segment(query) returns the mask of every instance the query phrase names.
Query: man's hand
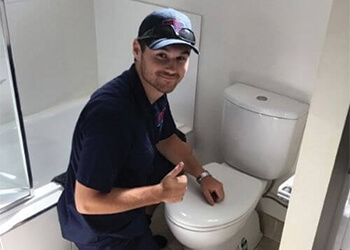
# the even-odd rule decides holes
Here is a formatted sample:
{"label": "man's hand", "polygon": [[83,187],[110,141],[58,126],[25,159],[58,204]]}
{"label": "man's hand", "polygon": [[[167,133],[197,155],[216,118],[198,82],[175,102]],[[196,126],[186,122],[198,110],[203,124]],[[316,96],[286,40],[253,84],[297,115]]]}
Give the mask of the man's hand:
{"label": "man's hand", "polygon": [[209,176],[204,178],[203,178],[201,182],[201,189],[208,203],[213,206],[214,204],[223,200],[225,195],[224,192],[223,188],[223,184],[211,176]]}
{"label": "man's hand", "polygon": [[187,188],[187,176],[183,175],[184,163],[180,162],[176,167],[163,178],[160,184],[162,192],[162,201],[169,203],[173,203],[182,201],[184,195]]}
{"label": "man's hand", "polygon": [[[204,170],[193,154],[191,147],[187,144],[179,139],[177,135],[174,134],[169,137],[157,143],[157,148],[162,155],[171,162],[175,164],[180,161],[184,162],[186,165],[185,169],[187,173],[195,177],[199,175]],[[206,199],[209,204],[213,205],[217,202],[219,202],[224,199],[224,195],[223,184],[212,177],[208,176],[203,178],[201,182],[201,188],[204,195]],[[178,166],[171,172],[177,171],[174,176],[178,175],[182,170],[175,170]],[[167,176],[161,181],[163,182],[170,177]],[[186,177],[180,174],[181,179]],[[187,184],[187,178],[186,181]]]}

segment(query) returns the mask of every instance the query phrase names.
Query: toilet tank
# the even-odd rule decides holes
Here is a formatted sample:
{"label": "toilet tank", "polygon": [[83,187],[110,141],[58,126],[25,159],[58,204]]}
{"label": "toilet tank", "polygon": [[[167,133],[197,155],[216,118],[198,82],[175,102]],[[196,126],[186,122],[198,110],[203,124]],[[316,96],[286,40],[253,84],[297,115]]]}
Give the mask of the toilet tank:
{"label": "toilet tank", "polygon": [[222,120],[221,139],[221,145],[224,158],[227,163],[233,167],[256,177],[270,180],[278,178],[292,168],[296,160],[306,121],[308,109],[308,105],[288,97],[243,84],[237,83],[225,89],[224,96],[225,97]]}

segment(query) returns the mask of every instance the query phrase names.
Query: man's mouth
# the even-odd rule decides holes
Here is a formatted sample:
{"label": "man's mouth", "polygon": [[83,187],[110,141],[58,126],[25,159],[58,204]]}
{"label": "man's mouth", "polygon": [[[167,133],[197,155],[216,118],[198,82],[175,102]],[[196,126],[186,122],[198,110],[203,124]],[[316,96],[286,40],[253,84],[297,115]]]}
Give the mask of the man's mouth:
{"label": "man's mouth", "polygon": [[175,74],[171,75],[162,73],[158,74],[163,78],[167,79],[172,80],[177,78],[177,75]]}

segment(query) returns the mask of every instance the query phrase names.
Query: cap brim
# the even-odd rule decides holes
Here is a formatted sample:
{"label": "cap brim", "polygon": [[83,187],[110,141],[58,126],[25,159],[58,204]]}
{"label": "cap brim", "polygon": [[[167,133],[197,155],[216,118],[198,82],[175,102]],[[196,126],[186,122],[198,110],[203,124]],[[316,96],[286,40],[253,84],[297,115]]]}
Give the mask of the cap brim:
{"label": "cap brim", "polygon": [[181,44],[186,45],[193,49],[193,51],[197,54],[199,54],[199,50],[196,47],[189,43],[185,41],[178,39],[166,39],[162,38],[164,39],[159,39],[151,42],[148,46],[150,49],[154,49],[154,50],[163,48],[167,46],[177,44]]}

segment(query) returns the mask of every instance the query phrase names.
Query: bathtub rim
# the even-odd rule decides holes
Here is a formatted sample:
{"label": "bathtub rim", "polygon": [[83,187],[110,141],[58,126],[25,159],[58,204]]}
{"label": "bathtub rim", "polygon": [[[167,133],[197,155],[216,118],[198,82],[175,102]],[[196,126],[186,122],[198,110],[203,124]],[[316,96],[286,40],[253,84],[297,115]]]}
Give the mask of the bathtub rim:
{"label": "bathtub rim", "polygon": [[1,214],[0,215],[0,237],[3,235],[29,221],[52,208],[56,205],[61,194],[64,188],[59,184],[52,182],[47,184],[34,190],[33,195],[29,197],[23,202]]}
{"label": "bathtub rim", "polygon": [[[27,196],[21,198],[5,207],[3,211],[0,214],[0,237],[9,232],[56,206],[59,198],[64,188],[59,184],[53,182],[49,182],[44,185],[34,188],[34,182],[32,185]],[[58,104],[33,114],[29,114],[23,118],[24,127],[29,126],[34,122],[54,116],[71,107],[79,106],[82,109],[89,100],[90,96],[81,96],[81,97]],[[8,123],[4,123],[3,129],[7,130],[12,128],[14,124]]]}
{"label": "bathtub rim", "polygon": [[[49,119],[54,116],[63,112],[73,107],[79,107],[80,112],[88,101],[91,96],[83,96],[78,98],[64,102],[52,107],[47,108],[38,112],[21,118],[23,123],[23,129],[17,121],[12,121],[1,125],[0,133],[12,132],[13,129],[22,130],[17,132],[20,136],[22,133],[25,137],[25,141],[21,146],[23,152],[23,146],[25,145],[24,153],[22,152],[24,162],[26,163],[24,167],[26,174],[25,179],[27,180],[28,186],[25,188],[28,188],[27,194],[0,208],[0,222],[2,224],[2,218],[8,216],[8,212],[16,209],[16,207],[20,207],[24,204],[28,204],[28,201],[32,199],[39,194],[42,194],[42,191],[35,191],[45,186],[51,182],[48,182],[41,186],[37,187],[35,186],[33,176],[33,167],[31,163],[31,157],[29,153],[27,138],[28,134],[27,135],[26,131],[30,125],[34,123],[39,122],[44,119]],[[3,231],[9,231],[1,229],[4,227],[0,224],[0,236],[3,234]],[[15,225],[19,222],[15,221]],[[77,115],[76,120],[79,119]]]}

